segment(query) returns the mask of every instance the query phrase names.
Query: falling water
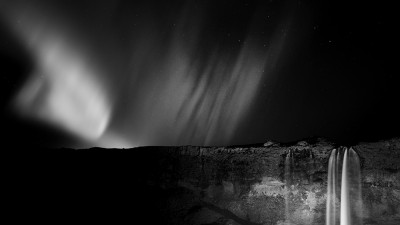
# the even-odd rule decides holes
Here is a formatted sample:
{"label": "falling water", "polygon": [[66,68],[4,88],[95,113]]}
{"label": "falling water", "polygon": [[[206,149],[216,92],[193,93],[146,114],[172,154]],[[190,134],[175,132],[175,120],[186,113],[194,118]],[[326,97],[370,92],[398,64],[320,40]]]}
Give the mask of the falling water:
{"label": "falling water", "polygon": [[342,189],[344,189],[344,184],[345,182],[346,194],[347,198],[344,200],[342,196],[342,201],[346,202],[345,206],[346,210],[345,215],[347,216],[343,218],[343,224],[341,220],[341,225],[357,225],[362,224],[362,210],[361,187],[361,182],[360,165],[359,158],[356,152],[351,148],[345,153],[345,159],[347,159],[346,163],[343,161],[343,171],[346,165],[346,176],[342,183]]}
{"label": "falling water", "polygon": [[293,158],[293,150],[289,150],[289,151],[286,156],[285,163],[285,183],[286,181],[285,190],[286,188],[285,195],[285,218],[286,222],[290,222],[291,219],[289,209],[289,190],[292,183],[292,176]]}
{"label": "falling water", "polygon": [[336,158],[337,152],[336,148],[335,150],[334,148],[329,159],[328,172],[328,183],[327,206],[326,213],[327,211],[326,220],[326,225],[336,225],[336,183],[337,179],[336,174],[337,176],[336,162],[337,156]]}
{"label": "falling water", "polygon": [[341,198],[340,221],[340,225],[350,225],[351,223],[351,219],[349,213],[349,201],[348,172],[348,151],[349,150],[345,149],[343,162],[342,175],[342,179]]}
{"label": "falling water", "polygon": [[338,221],[337,217],[340,216],[340,224],[343,225],[358,225],[362,224],[362,210],[360,165],[357,153],[352,149],[343,148],[342,151],[344,151],[343,155],[340,197],[340,215],[336,214],[339,210],[337,208],[337,196],[340,185],[338,177],[340,163],[341,149],[336,149],[332,150],[329,161],[328,170],[328,187],[327,196],[326,219],[326,225],[337,225]]}

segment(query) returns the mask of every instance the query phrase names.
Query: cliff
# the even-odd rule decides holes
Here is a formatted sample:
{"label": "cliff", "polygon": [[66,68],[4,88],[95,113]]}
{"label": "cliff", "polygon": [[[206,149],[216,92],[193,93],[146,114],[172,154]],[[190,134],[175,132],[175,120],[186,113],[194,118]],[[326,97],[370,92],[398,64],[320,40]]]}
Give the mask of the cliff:
{"label": "cliff", "polygon": [[[332,149],[339,146],[323,139],[315,139],[286,144],[268,142],[263,145],[227,147],[199,147],[193,146],[171,147],[142,147],[133,149],[117,150],[94,149],[75,151],[80,153],[89,152],[100,156],[102,152],[126,152],[122,159],[108,154],[106,159],[96,160],[90,157],[80,164],[85,166],[83,170],[81,165],[78,171],[71,175],[70,169],[76,167],[74,160],[63,158],[62,166],[54,157],[51,165],[46,164],[41,173],[46,186],[50,179],[52,187],[62,187],[60,191],[56,191],[51,195],[46,192],[42,192],[50,201],[49,205],[67,202],[72,203],[86,213],[88,208],[95,208],[98,216],[108,215],[111,210],[117,209],[120,218],[123,213],[132,221],[146,220],[145,224],[180,224],[185,225],[226,224],[260,224],[264,225],[291,224],[325,224],[328,161]],[[376,224],[383,225],[400,224],[400,138],[370,143],[360,143],[351,147],[359,154],[362,180],[363,218],[364,224]],[[293,152],[293,168],[290,174],[290,184],[285,173],[285,160],[288,152]],[[54,185],[54,177],[58,177],[62,185]],[[291,223],[285,220],[288,214],[291,219]],[[33,183],[40,183],[36,176]],[[69,182],[64,181],[69,175],[73,178],[68,178]],[[60,174],[60,168],[67,167]]]}
{"label": "cliff", "polygon": [[[289,213],[292,224],[325,224],[325,216],[327,185],[327,174],[328,162],[331,150],[336,147],[334,143],[321,139],[300,141],[294,144],[278,144],[270,141],[262,145],[235,147],[197,147],[193,146],[173,147],[144,147],[124,151],[134,151],[134,155],[139,157],[130,163],[140,165],[140,169],[145,175],[139,176],[142,182],[151,189],[161,193],[156,200],[160,215],[164,224],[282,224],[290,224],[285,219],[285,214]],[[352,146],[359,155],[361,163],[363,211],[364,224],[400,224],[400,138],[372,143],[362,143]],[[293,169],[288,187],[285,177],[285,159],[289,151],[293,152]]]}

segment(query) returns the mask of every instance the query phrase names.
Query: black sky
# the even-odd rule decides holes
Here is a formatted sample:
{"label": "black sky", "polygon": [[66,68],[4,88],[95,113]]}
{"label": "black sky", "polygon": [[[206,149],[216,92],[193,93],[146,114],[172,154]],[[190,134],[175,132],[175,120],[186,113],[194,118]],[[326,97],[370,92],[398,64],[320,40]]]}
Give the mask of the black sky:
{"label": "black sky", "polygon": [[[291,27],[291,43],[286,46],[289,56],[281,65],[282,69],[278,78],[271,91],[266,90],[260,97],[258,107],[261,109],[248,120],[260,122],[255,127],[247,129],[265,130],[265,134],[273,139],[280,140],[292,140],[310,136],[324,136],[332,138],[338,141],[348,142],[374,140],[395,136],[399,134],[399,111],[397,104],[399,95],[397,89],[397,77],[393,63],[394,33],[392,15],[390,5],[379,3],[357,2],[315,1],[310,2],[302,1],[296,6],[296,20]],[[270,107],[263,107],[267,103]],[[251,138],[249,142],[255,141]]]}
{"label": "black sky", "polygon": [[[146,88],[122,86],[129,81],[123,74],[132,66],[143,75],[135,78],[139,83],[157,83],[158,77],[149,75],[154,62],[161,62],[170,57],[168,53],[175,35],[182,35],[177,40],[194,55],[192,63],[201,71],[206,69],[212,54],[227,61],[239,54],[249,36],[253,41],[251,47],[252,51],[271,52],[278,55],[260,80],[259,87],[243,118],[239,120],[236,130],[230,138],[220,137],[224,141],[213,140],[207,144],[228,145],[257,143],[273,140],[287,142],[314,136],[326,137],[344,143],[351,143],[359,141],[371,141],[399,136],[398,80],[395,68],[394,34],[397,28],[392,17],[393,7],[382,2],[296,1],[119,1],[100,3],[96,1],[80,1],[74,4],[67,1],[37,1],[42,10],[63,19],[93,49],[92,53],[100,64],[106,64],[104,70],[111,71],[113,75],[105,78],[114,87],[112,93],[115,103],[115,108],[112,128],[120,128],[126,137],[139,137],[146,125],[127,118],[134,108],[143,104],[138,99],[143,97]],[[9,102],[35,68],[31,54],[10,27],[8,20],[4,19],[0,21],[1,88],[2,120],[3,137],[7,144],[51,146],[55,144],[67,146],[77,141],[71,136],[55,128],[21,119],[8,111]],[[183,142],[169,141],[168,131],[153,132],[143,143],[147,145],[161,145],[202,144],[192,136],[185,136]],[[209,85],[220,84],[216,76],[226,77],[215,72],[208,74]],[[193,133],[204,131],[189,121],[185,130]],[[198,72],[194,77],[194,83],[198,86],[204,73]],[[125,48],[132,48],[141,52],[139,56],[132,55]],[[123,124],[132,124],[143,129],[130,130]],[[219,127],[216,131],[216,140],[224,129]],[[226,126],[228,122],[218,119],[219,126]],[[130,60],[138,56],[143,58],[132,64]],[[283,43],[279,49],[269,45]],[[200,116],[193,112],[191,117]],[[275,41],[274,37],[285,41]],[[136,117],[144,117],[139,112]],[[140,43],[147,43],[145,48]],[[127,105],[132,100],[133,104]]]}

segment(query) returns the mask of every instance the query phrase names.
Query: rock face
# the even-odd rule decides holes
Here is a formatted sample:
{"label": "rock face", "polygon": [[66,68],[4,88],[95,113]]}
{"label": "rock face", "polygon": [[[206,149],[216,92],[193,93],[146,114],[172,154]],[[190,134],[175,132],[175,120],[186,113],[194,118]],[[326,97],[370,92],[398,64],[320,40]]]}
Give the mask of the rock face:
{"label": "rock face", "polygon": [[[143,158],[152,157],[155,164],[148,164],[147,173],[143,181],[150,187],[158,189],[162,196],[157,201],[164,224],[261,224],[265,225],[286,224],[325,224],[328,161],[331,150],[337,146],[322,139],[311,141],[302,141],[293,145],[286,145],[274,143],[265,144],[260,146],[238,147],[143,147],[135,149]],[[400,138],[372,143],[361,143],[353,147],[360,157],[362,180],[363,215],[364,224],[400,224]],[[290,174],[290,184],[285,173],[285,160],[289,152],[293,153],[292,170]]]}

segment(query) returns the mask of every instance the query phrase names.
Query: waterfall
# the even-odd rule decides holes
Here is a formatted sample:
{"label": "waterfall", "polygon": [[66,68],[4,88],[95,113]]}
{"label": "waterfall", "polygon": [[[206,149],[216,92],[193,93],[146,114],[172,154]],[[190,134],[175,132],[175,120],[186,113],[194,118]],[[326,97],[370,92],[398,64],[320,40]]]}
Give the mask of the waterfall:
{"label": "waterfall", "polygon": [[350,225],[351,223],[351,219],[349,213],[349,203],[350,203],[349,199],[348,174],[348,159],[347,161],[348,155],[348,149],[345,149],[343,162],[342,173],[342,186],[341,191],[340,220],[340,224],[343,225]]}
{"label": "waterfall", "polygon": [[[340,217],[340,225],[362,225],[362,210],[361,187],[361,179],[359,158],[356,152],[351,148],[342,148],[338,149],[333,149],[329,158],[328,171],[328,181],[326,213],[326,225],[338,225],[338,216]],[[343,151],[343,156],[341,180],[341,185],[339,182],[339,171],[341,154]],[[339,212],[337,208],[338,192],[340,195],[340,215],[336,212]],[[340,192],[338,190],[340,186],[341,186]]]}
{"label": "waterfall", "polygon": [[326,225],[336,225],[336,187],[337,177],[336,179],[337,171],[336,167],[337,161],[337,150],[335,149],[334,148],[329,159],[328,172],[328,186],[327,199],[326,220]]}
{"label": "waterfall", "polygon": [[286,156],[285,163],[285,184],[286,182],[285,189],[286,189],[285,194],[285,219],[288,223],[291,219],[289,209],[289,192],[290,186],[292,183],[292,176],[293,158],[293,150],[290,149],[287,154]]}

